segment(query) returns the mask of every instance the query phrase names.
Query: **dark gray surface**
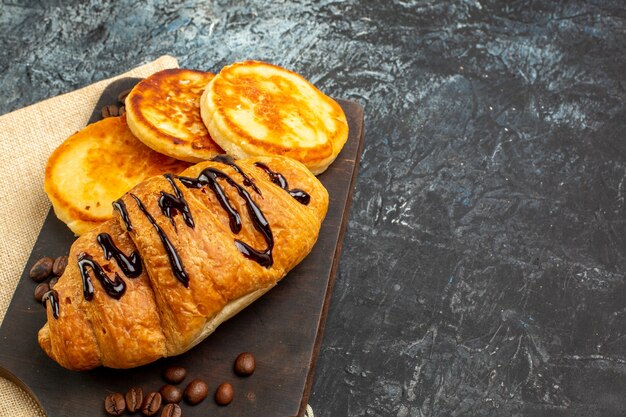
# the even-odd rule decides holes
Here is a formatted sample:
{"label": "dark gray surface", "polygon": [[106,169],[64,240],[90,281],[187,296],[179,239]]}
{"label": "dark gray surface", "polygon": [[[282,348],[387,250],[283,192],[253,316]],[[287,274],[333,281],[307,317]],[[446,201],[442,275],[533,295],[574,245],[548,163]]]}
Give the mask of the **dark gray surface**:
{"label": "dark gray surface", "polygon": [[264,59],[300,72],[328,94],[361,102],[366,108],[366,142],[351,217],[311,399],[317,416],[626,416],[626,235],[624,202],[626,170],[626,9],[622,1],[572,2],[539,1],[307,2],[189,2],[185,5],[155,5],[129,0],[114,3],[99,1],[72,6],[23,2],[0,6],[0,88],[3,93],[0,114],[104,78],[166,53],[179,57],[182,66],[216,71],[227,63],[247,58]]}

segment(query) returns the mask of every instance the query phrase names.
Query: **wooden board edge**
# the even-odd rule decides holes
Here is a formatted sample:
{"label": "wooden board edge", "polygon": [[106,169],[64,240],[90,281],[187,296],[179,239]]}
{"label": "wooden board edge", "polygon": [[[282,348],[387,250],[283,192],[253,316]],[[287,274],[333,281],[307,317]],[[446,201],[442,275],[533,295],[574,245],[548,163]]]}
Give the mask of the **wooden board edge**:
{"label": "wooden board edge", "polygon": [[309,364],[309,372],[306,379],[303,395],[298,413],[296,417],[304,417],[313,383],[315,368],[320,351],[333,288],[337,271],[339,265],[345,235],[350,215],[353,194],[355,190],[361,156],[364,144],[364,109],[359,103],[352,101],[348,102],[354,106],[355,112],[359,121],[358,125],[360,129],[358,137],[358,143],[352,176],[350,181],[350,185],[345,208],[342,217],[337,246],[334,254],[333,261],[325,295],[310,363]]}
{"label": "wooden board edge", "polygon": [[35,403],[39,409],[47,415],[42,404],[36,394],[32,391],[28,385],[23,382],[20,378],[15,375],[4,366],[0,366],[0,377],[5,379],[9,381],[14,384],[28,395]]}

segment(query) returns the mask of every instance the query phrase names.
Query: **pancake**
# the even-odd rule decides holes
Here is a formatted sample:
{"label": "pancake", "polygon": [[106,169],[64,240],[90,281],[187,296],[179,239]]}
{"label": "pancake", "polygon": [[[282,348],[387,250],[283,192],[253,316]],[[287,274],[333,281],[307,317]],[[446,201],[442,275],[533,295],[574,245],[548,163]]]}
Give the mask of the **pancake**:
{"label": "pancake", "polygon": [[190,164],[160,154],[147,147],[134,137],[128,127],[124,117],[111,117],[89,125],[70,137],[53,152],[46,165],[44,186],[57,216],[61,220],[77,235],[84,233],[103,222],[113,217],[112,202],[120,197],[131,188],[146,178],[163,173],[178,173],[187,168]]}
{"label": "pancake", "polygon": [[209,159],[224,152],[211,138],[200,117],[199,102],[202,93],[214,74],[186,69],[168,69],[149,76],[134,87],[125,100],[126,117],[130,128],[134,135],[146,145],[158,152],[174,158],[191,162],[198,162]]}
{"label": "pancake", "polygon": [[230,155],[238,159],[254,156],[274,154],[288,156],[301,162],[315,174],[320,174],[333,162],[346,142],[348,135],[348,124],[344,113],[339,105],[298,74],[270,64],[256,61],[247,61],[226,66],[210,81],[200,101],[202,119],[214,141]]}

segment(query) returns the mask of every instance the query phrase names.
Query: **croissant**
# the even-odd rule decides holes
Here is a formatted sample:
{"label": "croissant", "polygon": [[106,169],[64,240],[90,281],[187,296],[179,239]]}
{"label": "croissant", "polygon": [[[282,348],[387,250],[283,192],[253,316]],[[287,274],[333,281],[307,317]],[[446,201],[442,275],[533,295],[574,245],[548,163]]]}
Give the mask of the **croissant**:
{"label": "croissant", "polygon": [[39,344],[48,355],[63,367],[74,370],[86,370],[101,366],[116,368],[136,367],[165,357],[181,354],[199,343],[224,322],[269,290],[309,253],[316,241],[328,206],[328,193],[316,177],[301,163],[282,156],[258,157],[234,161],[224,155],[195,165],[176,176],[168,174],[147,179],[114,202],[115,217],[78,238],[70,249],[68,266],[52,290],[46,294],[47,322],[38,333]]}

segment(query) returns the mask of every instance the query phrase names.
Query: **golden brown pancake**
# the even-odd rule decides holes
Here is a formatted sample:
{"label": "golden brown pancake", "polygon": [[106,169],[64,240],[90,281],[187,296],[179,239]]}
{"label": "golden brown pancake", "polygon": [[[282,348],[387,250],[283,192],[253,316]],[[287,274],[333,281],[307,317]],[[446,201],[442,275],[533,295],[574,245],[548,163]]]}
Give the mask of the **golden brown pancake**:
{"label": "golden brown pancake", "polygon": [[111,117],[89,125],[69,138],[56,149],[50,157],[46,165],[44,188],[50,199],[56,215],[77,235],[84,233],[103,222],[113,217],[112,202],[120,197],[131,188],[146,178],[163,173],[179,173],[191,164],[165,156],[153,151],[134,137],[128,127],[124,117]]}
{"label": "golden brown pancake", "polygon": [[246,61],[224,67],[219,74],[212,79],[201,98],[201,116],[214,141],[233,157],[240,159],[252,156],[274,154],[288,156],[301,162],[315,174],[320,174],[333,162],[346,142],[348,135],[348,126],[344,112],[336,102],[324,94],[298,74],[270,64],[256,61]]}
{"label": "golden brown pancake", "polygon": [[168,69],[149,76],[134,87],[125,100],[126,116],[130,128],[134,135],[145,144],[156,151],[174,158],[191,162],[198,162],[209,159],[224,152],[211,138],[200,117],[199,102],[202,93],[214,74],[186,69]]}

